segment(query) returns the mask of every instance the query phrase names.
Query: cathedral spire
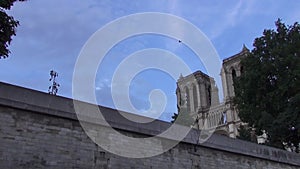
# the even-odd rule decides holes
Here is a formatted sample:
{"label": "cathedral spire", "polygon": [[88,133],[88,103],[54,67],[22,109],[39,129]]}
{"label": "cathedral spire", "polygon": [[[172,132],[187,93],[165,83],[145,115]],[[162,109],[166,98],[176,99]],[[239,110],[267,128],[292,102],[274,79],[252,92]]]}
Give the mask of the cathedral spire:
{"label": "cathedral spire", "polygon": [[179,79],[183,78],[183,76],[181,72],[179,78]]}
{"label": "cathedral spire", "polygon": [[249,51],[249,50],[244,43],[243,46],[242,51]]}

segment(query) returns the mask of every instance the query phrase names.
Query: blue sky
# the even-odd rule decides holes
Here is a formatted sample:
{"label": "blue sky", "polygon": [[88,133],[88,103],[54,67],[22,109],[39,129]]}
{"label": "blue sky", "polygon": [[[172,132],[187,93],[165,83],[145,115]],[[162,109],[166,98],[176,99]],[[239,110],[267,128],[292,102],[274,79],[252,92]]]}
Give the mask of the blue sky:
{"label": "blue sky", "polygon": [[[289,25],[300,20],[300,3],[295,0],[262,1],[254,0],[244,1],[238,0],[219,1],[177,0],[102,0],[29,0],[25,2],[18,3],[8,12],[21,22],[10,48],[11,53],[9,58],[0,60],[1,71],[0,76],[1,81],[45,92],[50,84],[49,80],[49,71],[53,69],[59,73],[58,81],[61,85],[58,95],[72,98],[72,77],[76,60],[83,46],[92,34],[106,24],[120,17],[135,13],[148,12],[159,12],[171,14],[184,18],[199,28],[208,38],[214,46],[221,60],[239,52],[244,44],[251,50],[254,38],[261,36],[264,29],[269,28],[274,28],[274,22],[279,18]],[[172,52],[181,57],[189,66],[192,71],[201,70],[206,71],[202,64],[191,50],[176,40],[156,35],[141,35],[143,36],[132,37],[123,41],[110,50],[99,67],[95,83],[95,88],[98,104],[110,107],[114,107],[111,95],[111,81],[114,71],[120,62],[130,54],[139,50],[150,48],[161,48]],[[151,112],[146,114],[145,110],[149,109],[150,103],[148,99],[150,92],[154,89],[162,89],[168,101],[164,113],[160,115],[160,119],[168,121],[176,110],[176,99],[175,92],[177,79],[173,79],[166,73],[156,70],[147,70],[139,74],[132,80],[129,92],[132,104],[139,110],[141,115],[152,116]]]}

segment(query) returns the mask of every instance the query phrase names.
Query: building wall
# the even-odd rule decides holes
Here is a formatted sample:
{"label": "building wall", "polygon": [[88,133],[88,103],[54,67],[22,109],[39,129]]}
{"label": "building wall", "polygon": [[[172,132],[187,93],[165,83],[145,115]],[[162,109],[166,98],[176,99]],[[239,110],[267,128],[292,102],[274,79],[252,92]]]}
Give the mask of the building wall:
{"label": "building wall", "polygon": [[[233,97],[235,96],[234,89],[234,78],[241,76],[242,68],[240,64],[241,58],[248,56],[249,51],[244,45],[243,48],[239,53],[228,58],[223,60],[221,71],[221,75],[224,99],[222,103],[219,102],[218,89],[213,78],[207,75],[200,71],[195,72],[185,77],[181,76],[178,80],[177,85],[177,91],[184,91],[180,94],[177,92],[177,99],[180,100],[180,99],[185,100],[185,93],[188,93],[188,100],[191,104],[178,104],[178,110],[180,113],[181,108],[190,107],[189,111],[197,118],[198,124],[195,128],[212,130],[214,133],[216,127],[218,132],[233,138],[236,138],[238,135],[238,129],[241,124],[238,113],[233,104]],[[195,101],[194,100],[200,98],[200,105],[197,109],[193,109]],[[196,94],[194,94],[193,86],[196,86],[198,90]]]}
{"label": "building wall", "polygon": [[249,51],[244,45],[242,49],[239,53],[228,58],[223,60],[223,62],[221,71],[222,85],[223,83],[224,104],[226,105],[227,109],[226,113],[228,121],[227,125],[228,127],[228,135],[233,138],[235,138],[239,135],[238,130],[238,129],[242,122],[241,121],[238,115],[238,111],[235,107],[233,103],[233,99],[235,95],[234,90],[234,78],[238,77],[241,75],[242,69],[240,62],[242,58],[247,57],[248,53],[249,55]]}
{"label": "building wall", "polygon": [[224,98],[225,101],[229,101],[233,98],[235,94],[234,95],[233,77],[234,79],[233,74],[237,77],[241,75],[241,71],[242,71],[241,67],[240,62],[242,58],[247,56],[249,52],[249,51],[244,45],[242,51],[237,54],[232,56],[228,58],[223,60],[223,62],[221,72],[221,76],[223,88],[223,92]]}
{"label": "building wall", "polygon": [[[245,169],[252,168],[279,169],[283,168],[292,169],[300,167],[300,155],[235,139],[233,139],[220,135],[214,135],[204,143],[200,144],[196,141],[198,130],[192,130],[182,142],[170,150],[160,155],[148,158],[135,159],[122,157],[109,153],[98,146],[86,135],[79,123],[74,112],[73,103],[71,99],[51,95],[2,83],[0,85],[0,168],[30,169],[39,168],[82,168],[127,169],[149,169],[153,168],[174,169],[198,168],[213,169],[223,168],[224,169],[241,168]],[[107,119],[116,130],[128,136],[137,137],[147,137],[160,133],[170,126],[170,124],[162,121],[155,121],[145,125],[137,124],[127,121],[115,110],[107,108],[99,107],[102,111]],[[122,144],[122,140],[119,140],[117,135],[111,135],[111,141],[116,141]],[[96,124],[91,125],[96,125],[105,131],[107,127]],[[136,144],[137,148],[142,145]]]}
{"label": "building wall", "polygon": [[184,108],[188,110],[190,113],[195,115],[203,113],[207,111],[211,106],[215,106],[220,104],[219,99],[218,93],[218,89],[213,78],[212,78],[200,71],[197,71],[185,77],[181,76],[180,77],[177,82],[177,88],[176,92],[177,98],[177,102],[178,112],[181,112],[181,109]]}

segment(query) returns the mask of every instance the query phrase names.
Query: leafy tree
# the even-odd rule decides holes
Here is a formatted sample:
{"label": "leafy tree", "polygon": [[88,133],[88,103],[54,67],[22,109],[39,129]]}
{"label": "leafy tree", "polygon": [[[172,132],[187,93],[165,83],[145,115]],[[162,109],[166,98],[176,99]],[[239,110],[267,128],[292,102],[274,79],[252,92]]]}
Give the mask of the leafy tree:
{"label": "leafy tree", "polygon": [[[257,135],[260,135],[262,130],[267,131],[269,144],[276,147],[283,147],[283,142],[290,142],[299,143],[299,138],[291,140],[291,127],[300,129],[300,25],[296,22],[291,26],[287,26],[279,19],[275,22],[276,30],[264,30],[262,37],[256,38],[253,45],[254,47],[249,56],[242,59],[241,64],[244,70],[241,76],[235,79],[234,85],[235,91],[235,96],[234,101],[239,111],[239,116],[243,122],[248,123],[249,127],[254,127]],[[299,130],[295,133],[298,137],[300,130]]]}
{"label": "leafy tree", "polygon": [[174,123],[176,120],[178,116],[178,113],[174,113],[172,117],[171,123]]}
{"label": "leafy tree", "polygon": [[6,12],[6,10],[10,10],[14,3],[14,2],[19,1],[26,1],[24,0],[1,0],[0,3],[0,45],[0,58],[7,58],[10,52],[8,48],[8,47],[12,40],[12,36],[15,36],[16,34],[16,28],[19,24],[19,22],[13,18],[14,17],[8,15]]}
{"label": "leafy tree", "polygon": [[248,127],[244,125],[241,125],[238,130],[239,134],[239,136],[237,136],[237,138],[248,141],[249,141],[253,140],[251,138],[251,128]]}

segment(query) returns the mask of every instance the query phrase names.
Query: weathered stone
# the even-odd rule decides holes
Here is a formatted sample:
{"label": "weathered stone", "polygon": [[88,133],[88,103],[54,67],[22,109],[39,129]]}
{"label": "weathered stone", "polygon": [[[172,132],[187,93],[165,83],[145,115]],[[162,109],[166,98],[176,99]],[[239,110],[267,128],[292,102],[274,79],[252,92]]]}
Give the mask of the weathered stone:
{"label": "weathered stone", "polygon": [[[37,168],[75,168],[79,169],[94,168],[114,169],[115,168],[142,169],[159,168],[168,169],[203,168],[207,169],[220,168],[226,169],[233,168],[240,168],[244,169],[255,168],[276,169],[283,168],[292,169],[300,167],[300,155],[273,148],[226,137],[221,135],[214,135],[206,142],[202,144],[197,144],[197,130],[192,130],[186,138],[178,145],[163,154],[147,158],[136,159],[123,157],[107,152],[93,142],[85,133],[81,127],[77,119],[72,106],[72,100],[18,87],[3,83],[0,84],[0,168],[32,169]],[[125,119],[115,110],[101,107],[102,111],[113,127],[121,133],[131,137],[140,138],[145,138],[165,131],[171,124],[163,122],[157,120],[146,125],[135,124]],[[112,134],[110,139],[120,143],[129,145],[132,143],[121,140],[117,135]],[[106,127],[98,124],[89,124],[99,127],[103,132],[107,132]],[[143,148],[141,143],[133,146]],[[59,101],[58,107],[53,106]]]}

